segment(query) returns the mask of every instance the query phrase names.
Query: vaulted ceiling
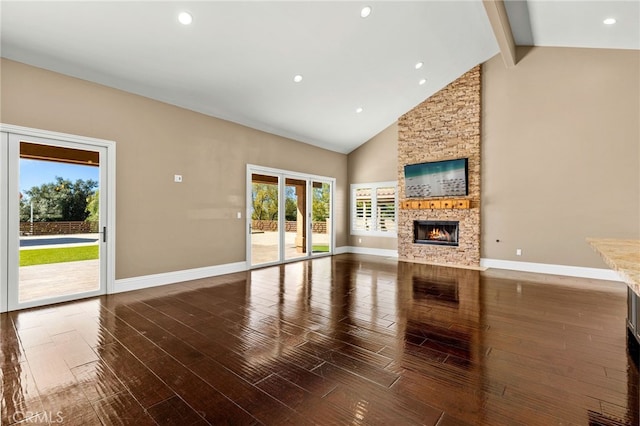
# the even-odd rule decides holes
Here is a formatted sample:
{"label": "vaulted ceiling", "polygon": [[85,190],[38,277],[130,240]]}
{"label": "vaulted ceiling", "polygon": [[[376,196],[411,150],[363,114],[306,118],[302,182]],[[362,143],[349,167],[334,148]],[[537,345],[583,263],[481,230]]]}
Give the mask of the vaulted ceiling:
{"label": "vaulted ceiling", "polygon": [[[139,2],[84,1],[76,2],[1,1],[1,53],[3,57],[113,87],[342,153],[350,152],[395,121],[400,116],[474,66],[505,50],[496,37],[497,25],[489,20],[486,9],[495,1],[463,0],[398,2],[328,1]],[[528,1],[506,1],[506,15],[516,44],[597,48],[640,49],[640,1]],[[178,23],[178,13],[188,11],[194,20],[189,26]],[[369,17],[360,17],[364,6],[372,7]],[[603,24],[604,18],[616,18],[614,25]],[[296,75],[302,76],[301,82],[293,82]]]}

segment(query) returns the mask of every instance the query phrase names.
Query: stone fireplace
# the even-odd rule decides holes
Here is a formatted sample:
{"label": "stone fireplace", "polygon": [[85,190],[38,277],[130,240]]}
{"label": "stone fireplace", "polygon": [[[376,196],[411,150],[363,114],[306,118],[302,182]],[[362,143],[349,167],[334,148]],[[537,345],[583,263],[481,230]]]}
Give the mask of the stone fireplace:
{"label": "stone fireplace", "polygon": [[447,246],[458,246],[458,235],[459,221],[444,221],[422,220],[417,220],[413,222],[414,226],[414,244],[427,244]]}
{"label": "stone fireplace", "polygon": [[[400,260],[458,266],[480,266],[480,173],[481,67],[477,66],[402,116],[398,122],[398,182],[400,209],[398,213],[398,254]],[[460,158],[468,158],[468,195],[458,196],[456,200],[434,197],[414,202],[405,195],[404,165]],[[441,234],[432,239],[422,230],[417,230],[416,225],[427,221],[440,223],[457,222],[457,231],[452,231],[448,226],[438,228]],[[454,232],[458,242],[442,241],[442,238],[450,239]],[[466,204],[462,209],[457,204],[462,199]],[[432,208],[435,203],[440,208]]]}

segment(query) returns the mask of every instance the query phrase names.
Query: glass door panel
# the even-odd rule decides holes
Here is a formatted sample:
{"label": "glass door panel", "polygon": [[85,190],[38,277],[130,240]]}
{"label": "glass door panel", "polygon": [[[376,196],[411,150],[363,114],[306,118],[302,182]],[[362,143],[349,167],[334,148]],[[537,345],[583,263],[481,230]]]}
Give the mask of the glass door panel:
{"label": "glass door panel", "polygon": [[332,253],[332,238],[331,197],[331,182],[312,181],[312,214],[311,233],[312,255]]}
{"label": "glass door panel", "polygon": [[285,178],[285,251],[284,255],[286,260],[304,257],[308,256],[307,243],[307,196],[307,181],[302,179]]}
{"label": "glass door panel", "polygon": [[24,138],[19,135],[10,135],[9,144],[10,159],[9,176],[9,278],[8,293],[9,309],[16,309],[47,304],[105,293],[106,285],[105,239],[102,231],[106,222],[106,169],[101,165],[106,159],[106,148],[88,146],[60,141]]}
{"label": "glass door panel", "polygon": [[250,229],[251,261],[252,266],[280,262],[280,255],[279,212],[279,176],[252,173],[251,176],[251,203],[250,207],[251,221]]}

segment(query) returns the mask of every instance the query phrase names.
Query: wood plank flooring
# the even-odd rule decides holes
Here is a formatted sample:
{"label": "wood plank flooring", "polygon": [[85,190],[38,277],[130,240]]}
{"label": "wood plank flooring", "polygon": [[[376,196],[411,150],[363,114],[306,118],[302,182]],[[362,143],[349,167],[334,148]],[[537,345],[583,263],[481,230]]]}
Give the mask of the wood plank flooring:
{"label": "wood plank flooring", "polygon": [[209,424],[322,425],[370,424],[375,425],[639,425],[638,369],[626,351],[626,288],[623,284],[498,271],[483,272],[406,263],[372,256],[342,255],[264,269],[0,315],[0,424],[127,425],[205,425]]}

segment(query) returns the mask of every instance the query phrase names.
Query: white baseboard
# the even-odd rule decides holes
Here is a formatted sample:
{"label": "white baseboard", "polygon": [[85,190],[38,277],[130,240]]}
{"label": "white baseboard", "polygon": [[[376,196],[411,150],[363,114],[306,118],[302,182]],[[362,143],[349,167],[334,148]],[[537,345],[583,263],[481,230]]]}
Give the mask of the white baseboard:
{"label": "white baseboard", "polygon": [[[216,276],[245,271],[249,269],[246,261],[233,263],[150,275],[115,280],[115,289],[110,293],[117,293],[154,287]],[[614,270],[562,265],[523,262],[483,258],[480,262],[481,268],[493,268],[547,274],[615,281],[624,281]],[[371,255],[384,257],[399,258],[396,250],[381,249],[349,246],[343,246],[335,249],[333,254],[342,254],[349,253]]]}
{"label": "white baseboard", "polygon": [[537,263],[513,261],[494,259],[488,259],[484,258],[480,260],[480,265],[484,267],[491,268],[548,274],[576,277],[615,281],[623,281],[619,275],[614,271],[610,269],[603,269],[562,265]]}
{"label": "white baseboard", "polygon": [[333,252],[334,255],[344,254],[349,253],[350,246],[343,246],[341,247],[336,247]]}
{"label": "white baseboard", "polygon": [[[115,285],[113,289],[108,292],[112,294],[154,287],[205,278],[250,270],[247,262],[238,262],[234,263],[177,271],[115,280]],[[343,246],[335,249],[333,254],[356,253],[382,256],[387,257],[398,257],[397,251],[359,247]]]}
{"label": "white baseboard", "polygon": [[398,254],[397,250],[384,249],[380,249],[364,247],[349,246],[337,247],[333,254],[340,254],[349,253],[360,254],[373,255],[387,257],[393,257],[397,258]]}
{"label": "white baseboard", "polygon": [[233,263],[171,272],[115,280],[115,290],[111,293],[117,293],[154,287],[210,277],[227,274],[246,271],[248,269],[246,261]]}

